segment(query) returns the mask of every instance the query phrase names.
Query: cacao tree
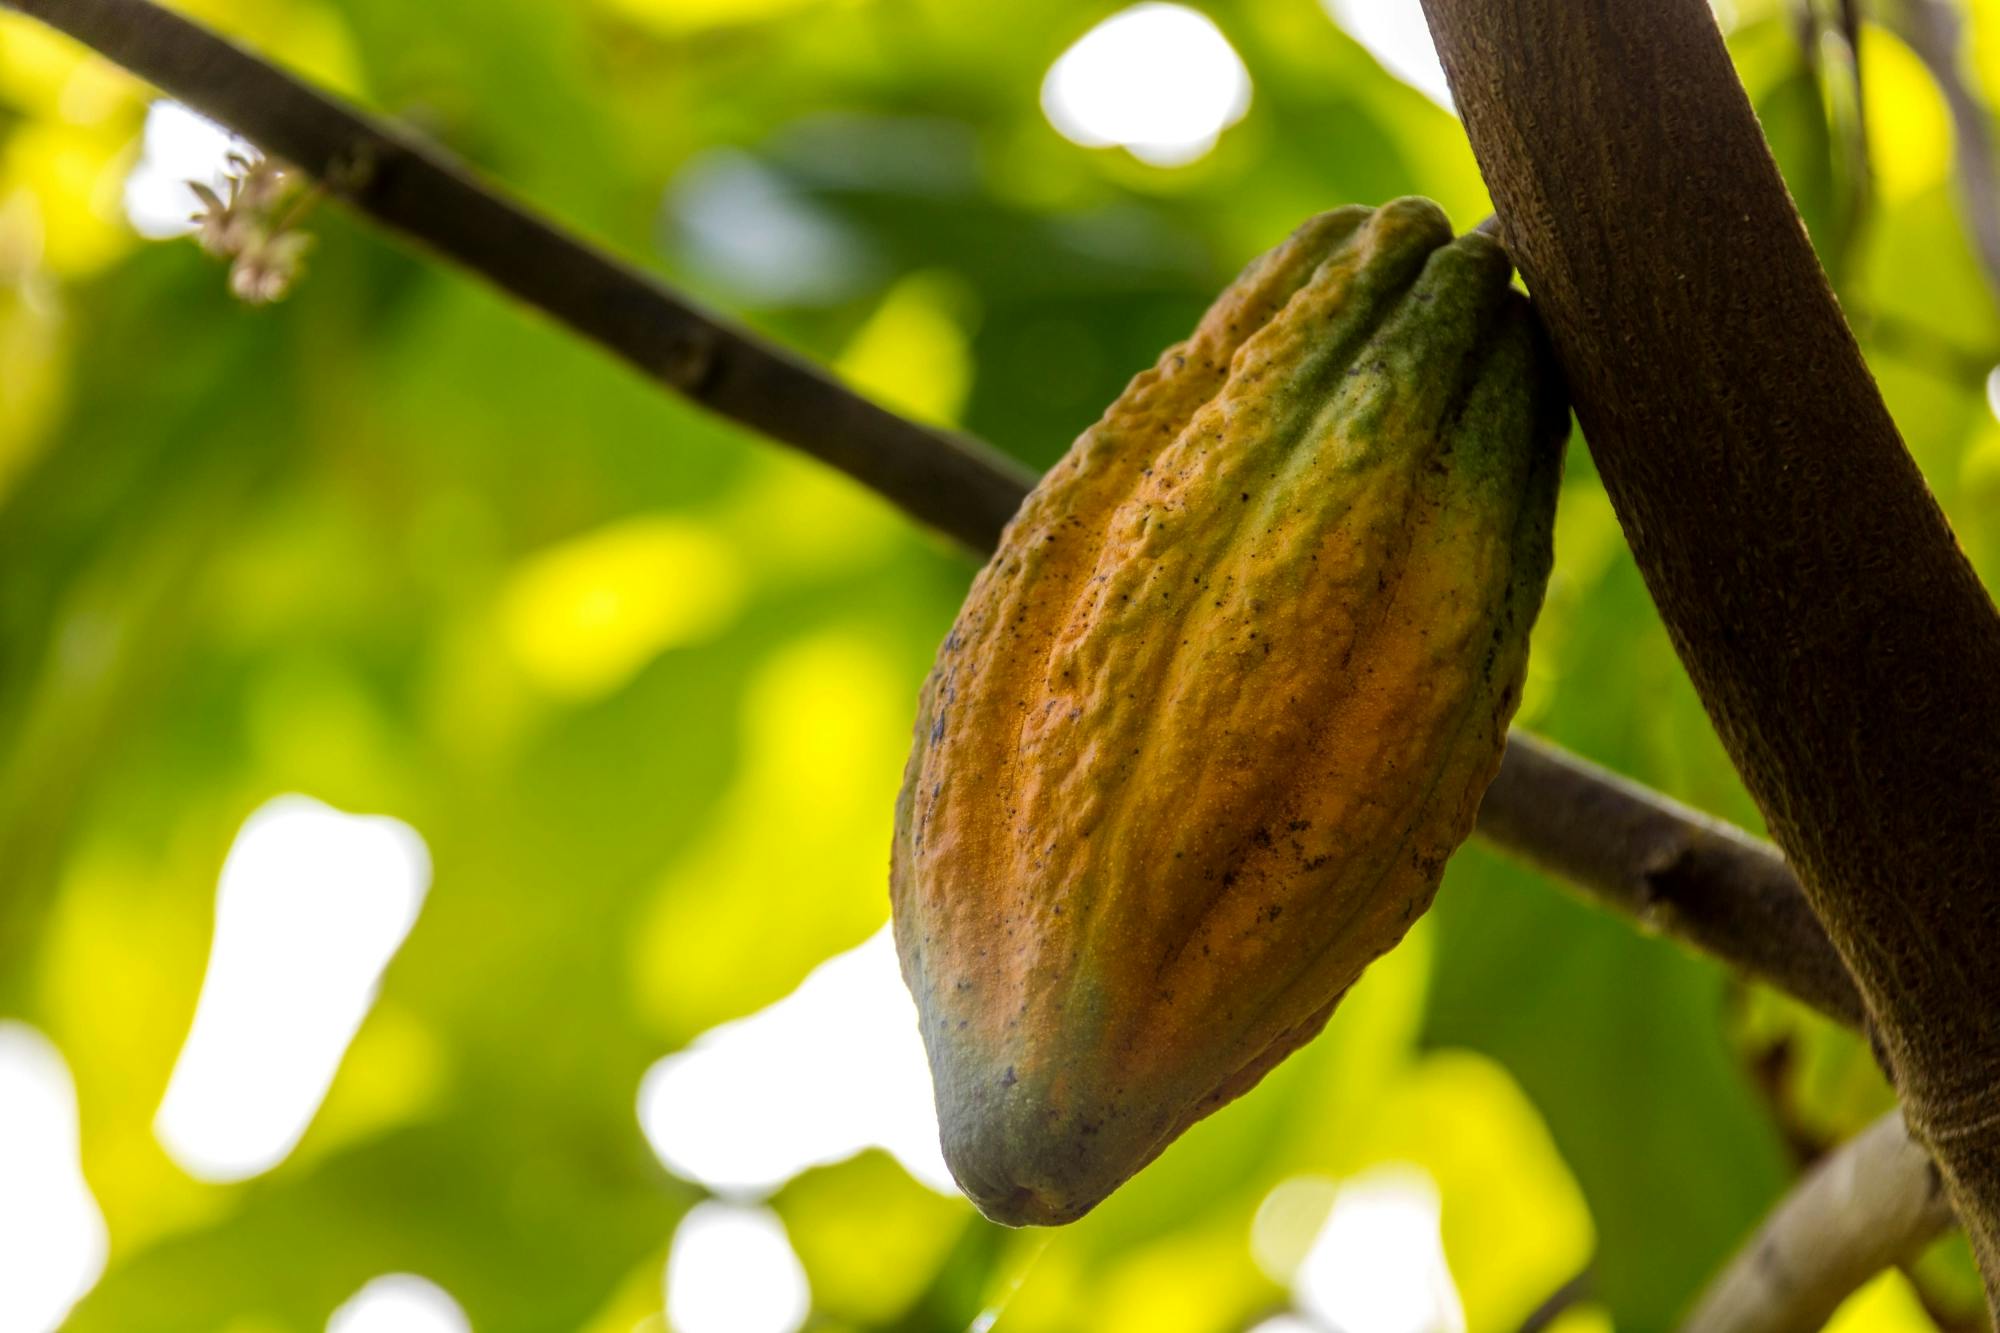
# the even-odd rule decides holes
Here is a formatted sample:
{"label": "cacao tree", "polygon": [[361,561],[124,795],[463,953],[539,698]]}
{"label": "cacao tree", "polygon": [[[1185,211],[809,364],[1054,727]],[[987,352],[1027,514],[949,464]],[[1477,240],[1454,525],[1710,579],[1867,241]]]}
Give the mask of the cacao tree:
{"label": "cacao tree", "polygon": [[[1460,123],[1388,77],[1312,3],[1216,6],[1258,89],[1238,147],[1192,174],[1023,135],[1018,77],[1104,14],[967,15],[919,4],[745,14],[614,0],[590,8],[246,5],[217,14],[303,76],[143,0],[8,0],[0,110],[22,222],[0,231],[9,369],[0,366],[0,929],[10,1010],[53,1029],[78,1070],[84,1169],[110,1220],[111,1269],[70,1318],[77,1328],[318,1321],[372,1272],[428,1268],[483,1327],[624,1326],[677,1314],[677,1257],[707,1194],[768,1198],[788,1229],[821,1327],[1252,1327],[1288,1308],[1329,1320],[1288,1207],[1338,1235],[1338,1177],[1413,1158],[1441,1182],[1444,1250],[1461,1293],[1436,1327],[1815,1327],[1881,1270],[1909,1326],[1960,1327],[2000,1296],[2000,975],[1989,872],[1997,634],[1980,497],[2000,439],[1981,394],[1999,348],[2000,209],[1977,70],[1988,16],[1924,0],[1723,14],[1693,0],[1577,7],[1424,0]],[[250,1185],[191,1185],[160,1096],[199,976],[206,906],[232,828],[272,782],[407,814],[432,842],[440,886],[297,1155]],[[875,1152],[763,1179],[647,1152],[629,1107],[644,1062],[680,1046],[690,1060],[882,919],[882,846],[895,782],[917,677],[939,638],[893,838],[899,945],[930,1044],[948,1161],[979,1207],[1008,1224],[1081,1222],[1046,1241],[991,1226]],[[203,195],[202,244],[233,257],[241,309],[188,245],[137,257],[56,211],[94,144],[120,154],[148,94],[117,66],[245,138],[237,183]],[[1508,1190],[1542,1189],[1533,1225],[1470,1224],[1479,1137],[1513,1122]],[[652,277],[659,250],[691,290],[754,310],[753,280],[787,341],[846,352],[828,371]],[[675,654],[711,633],[745,635],[766,720],[719,740],[745,672]],[[730,491],[732,468],[783,467],[715,422],[799,449],[851,478]],[[1770,834],[1776,847],[1505,724],[1520,719]],[[442,141],[584,224],[559,227],[437,146]],[[863,626],[774,653],[829,602]],[[1216,752],[1255,740],[1242,785],[1202,786]],[[1412,941],[1355,978],[1417,922],[1477,810],[1477,832]],[[435,259],[484,279],[552,328],[441,277]],[[899,665],[884,716],[864,702],[879,644]],[[1580,430],[1552,519],[1565,388]],[[672,177],[679,234],[659,244],[650,192]],[[1544,893],[1491,852],[1549,875],[1608,914]],[[1552,609],[1522,667],[1554,527]],[[775,236],[730,290],[716,276],[765,228]],[[1316,219],[1229,287],[1225,275],[1309,213]],[[965,597],[967,568],[924,529],[994,560]],[[849,885],[832,847],[874,846]],[[871,1266],[839,1235],[902,1248]],[[179,338],[162,311],[215,309]],[[1716,961],[1637,939],[1633,921]],[[1101,822],[1074,813],[1140,788]]]}

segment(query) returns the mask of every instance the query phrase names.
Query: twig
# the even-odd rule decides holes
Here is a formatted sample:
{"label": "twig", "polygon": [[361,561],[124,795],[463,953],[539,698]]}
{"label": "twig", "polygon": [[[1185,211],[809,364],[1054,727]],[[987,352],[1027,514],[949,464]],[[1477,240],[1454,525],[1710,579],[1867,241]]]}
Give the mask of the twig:
{"label": "twig", "polygon": [[[1030,483],[1025,473],[987,448],[924,429],[866,402],[814,369],[693,307],[658,283],[496,194],[435,148],[421,147],[188,21],[141,0],[0,0],[69,34],[317,178],[364,213],[551,315],[674,390],[718,413],[827,461],[977,552],[989,552]],[[1569,881],[1587,896],[1779,987],[1846,1024],[1858,1022],[1860,1007],[1827,941],[1775,852],[1748,837],[1516,732],[1482,813],[1480,830],[1499,846]]]}
{"label": "twig", "polygon": [[833,465],[925,522],[977,549],[989,547],[1033,480],[1024,469],[986,446],[921,427],[861,398],[816,368],[704,311],[637,270],[505,198],[445,154],[336,101],[184,18],[141,0],[5,0],[6,4],[61,30],[321,181],[361,212],[483,277],[706,408]]}
{"label": "twig", "polygon": [[1780,1203],[1709,1287],[1683,1326],[1687,1333],[1809,1333],[1822,1327],[1840,1303],[1877,1273],[1912,1256],[1955,1221],[1942,1182],[1926,1153],[1908,1137],[1900,1111],[1892,1111],[1821,1161]]}

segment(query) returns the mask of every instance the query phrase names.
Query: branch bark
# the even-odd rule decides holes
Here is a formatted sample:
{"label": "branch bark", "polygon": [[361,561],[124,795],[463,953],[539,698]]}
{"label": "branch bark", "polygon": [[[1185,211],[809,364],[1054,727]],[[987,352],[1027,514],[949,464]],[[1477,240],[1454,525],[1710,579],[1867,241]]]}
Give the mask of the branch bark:
{"label": "branch bark", "polygon": [[[918,427],[860,399],[822,373],[686,302],[651,278],[495,193],[439,150],[410,140],[194,24],[142,0],[0,0],[70,34],[272,153],[317,176],[364,214],[514,295],[611,351],[658,382],[720,414],[829,462],[979,554],[989,552],[1031,481],[990,449]],[[1584,896],[1775,986],[1851,1027],[1860,1023],[1859,997],[1777,852],[1747,835],[1517,732],[1480,815],[1480,832],[1497,846],[1569,883]]]}
{"label": "branch bark", "polygon": [[1579,418],[1638,564],[1719,733],[1860,988],[1916,1136],[1934,1150],[1980,1257],[1991,1301],[2000,1296],[2000,883],[2000,620],[1903,445],[1826,284],[1704,0],[1423,0],[1452,88],[1514,255],[1566,368]]}
{"label": "branch bark", "polygon": [[1805,904],[1797,880],[1774,847],[1518,730],[1510,738],[1499,776],[1489,789],[1479,812],[1478,832],[1497,849],[1575,888],[1582,896],[1634,919],[1642,928],[1713,955],[1727,956],[1737,970],[1785,991],[1849,1027],[1863,1027],[1860,995]]}
{"label": "branch bark", "polygon": [[1953,1223],[1953,1212],[1931,1159],[1907,1136],[1900,1112],[1891,1111],[1817,1164],[1782,1201],[1709,1287],[1683,1325],[1687,1333],[1810,1333],[1821,1328],[1845,1299],[1882,1270],[1914,1256]]}

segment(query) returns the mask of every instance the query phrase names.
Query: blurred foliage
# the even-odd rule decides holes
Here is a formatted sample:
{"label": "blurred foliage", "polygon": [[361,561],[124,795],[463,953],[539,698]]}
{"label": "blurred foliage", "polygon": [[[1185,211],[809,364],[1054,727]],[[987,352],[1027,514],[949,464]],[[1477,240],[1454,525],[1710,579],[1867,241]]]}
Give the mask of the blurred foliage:
{"label": "blurred foliage", "polygon": [[[665,398],[536,317],[336,214],[313,218],[320,240],[302,289],[275,309],[245,309],[192,244],[139,242],[120,212],[147,90],[22,20],[0,17],[0,1005],[51,1035],[78,1081],[84,1168],[111,1228],[110,1268],[72,1320],[76,1329],[308,1329],[375,1273],[414,1270],[450,1289],[480,1330],[628,1329],[662,1317],[661,1269],[676,1220],[703,1192],[658,1165],[632,1111],[642,1071],[710,1026],[764,1006],[882,923],[889,816],[916,686],[972,572],[970,561],[841,480]],[[1424,192],[1470,226],[1487,200],[1456,120],[1386,72],[1312,0],[1204,3],[1251,71],[1252,107],[1206,158],[1171,170],[1062,140],[1036,101],[1049,62],[1115,5],[935,0],[204,0],[187,8],[333,88],[417,124],[526,196],[909,414],[966,428],[1043,467],[1245,260],[1317,209]],[[1322,1039],[1183,1141],[1083,1223],[1054,1234],[1002,1234],[875,1152],[798,1176],[771,1200],[810,1276],[819,1328],[956,1329],[995,1309],[1002,1330],[1242,1330],[1288,1303],[1284,1281],[1338,1181],[1391,1162],[1428,1172],[1471,1333],[1507,1330],[1588,1263],[1593,1295],[1561,1328],[1663,1329],[1803,1163],[1889,1104],[1861,1043],[1473,848],[1456,859],[1432,917],[1355,991]],[[196,1184],[155,1143],[150,1125],[201,983],[221,859],[249,810],[285,790],[409,820],[430,843],[437,884],[304,1143],[280,1168],[241,1186]],[[1980,370],[2000,359],[2000,317],[1957,210],[1944,105],[1915,55],[1873,24],[1860,43],[1874,193],[1855,203],[1824,81],[1779,5],[1738,0],[1730,48],[1898,421],[1975,563],[2000,569],[2000,435]],[[1554,578],[1522,721],[1599,761],[1737,822],[1757,821],[1677,663],[1581,445],[1571,451]],[[1967,1260],[1950,1246],[1853,1302],[1841,1330],[1926,1328],[1925,1306],[1967,1309]],[[2000,3],[1973,9],[1971,67],[2000,87]],[[1300,1212],[1256,1251],[1266,1197]]]}

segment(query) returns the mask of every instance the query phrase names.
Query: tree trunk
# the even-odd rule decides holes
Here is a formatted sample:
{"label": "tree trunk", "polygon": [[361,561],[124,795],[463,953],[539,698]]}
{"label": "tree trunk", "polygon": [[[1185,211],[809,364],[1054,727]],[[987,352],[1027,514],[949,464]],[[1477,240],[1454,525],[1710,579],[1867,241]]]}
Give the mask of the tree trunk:
{"label": "tree trunk", "polygon": [[1935,1152],[1979,1256],[1991,1299],[2000,1294],[2000,648],[2000,620],[1901,441],[1837,307],[1703,0],[1423,0],[1448,76],[1513,253],[1565,365],[1580,421],[1641,571],[1718,731],[1859,986],[1913,1132]]}

